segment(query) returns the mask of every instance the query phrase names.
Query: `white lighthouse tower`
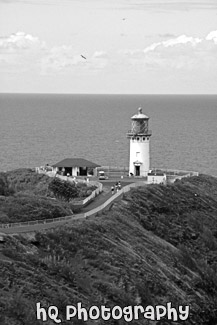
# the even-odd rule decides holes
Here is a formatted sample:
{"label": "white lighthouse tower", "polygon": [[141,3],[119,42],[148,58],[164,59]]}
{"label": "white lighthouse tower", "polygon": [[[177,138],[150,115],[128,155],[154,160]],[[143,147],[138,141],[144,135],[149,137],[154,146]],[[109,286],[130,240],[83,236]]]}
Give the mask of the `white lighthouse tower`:
{"label": "white lighthouse tower", "polygon": [[138,114],[131,117],[132,121],[132,125],[131,130],[128,131],[127,136],[130,140],[130,149],[129,170],[129,175],[140,176],[147,176],[150,168],[150,140],[151,132],[148,127],[149,117],[142,113],[142,108],[138,108]]}

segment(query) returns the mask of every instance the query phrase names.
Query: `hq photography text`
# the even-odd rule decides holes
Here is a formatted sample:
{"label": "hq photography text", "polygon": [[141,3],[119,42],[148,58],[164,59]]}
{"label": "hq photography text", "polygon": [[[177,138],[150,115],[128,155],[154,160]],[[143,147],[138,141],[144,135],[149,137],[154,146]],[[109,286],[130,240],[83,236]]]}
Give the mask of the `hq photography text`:
{"label": "hq photography text", "polygon": [[61,318],[58,308],[55,306],[49,306],[47,309],[41,306],[40,301],[36,305],[36,316],[37,320],[41,320],[45,322],[49,319],[54,321],[56,324],[60,324],[63,320],[69,322],[76,318],[76,319],[85,321],[92,320],[96,320],[100,319],[105,320],[113,319],[116,320],[123,319],[127,322],[144,318],[154,322],[163,318],[176,322],[177,321],[183,321],[187,320],[189,316],[190,308],[188,305],[184,306],[179,306],[176,308],[172,307],[172,303],[168,302],[165,306],[163,305],[159,305],[153,306],[149,305],[144,308],[144,307],[140,305],[121,307],[117,305],[111,308],[103,305],[99,306],[92,306],[88,309],[82,306],[82,303],[80,302],[75,305],[70,305],[66,306],[65,313]]}

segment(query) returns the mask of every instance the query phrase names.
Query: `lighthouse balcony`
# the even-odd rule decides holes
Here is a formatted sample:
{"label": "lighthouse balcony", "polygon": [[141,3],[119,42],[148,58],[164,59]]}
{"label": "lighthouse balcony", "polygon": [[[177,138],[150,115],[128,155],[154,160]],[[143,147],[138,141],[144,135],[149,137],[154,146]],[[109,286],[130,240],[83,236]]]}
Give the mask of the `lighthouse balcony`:
{"label": "lighthouse balcony", "polygon": [[129,130],[127,133],[127,137],[129,138],[137,136],[150,136],[152,135],[152,131],[150,130],[143,132],[136,132],[132,130]]}

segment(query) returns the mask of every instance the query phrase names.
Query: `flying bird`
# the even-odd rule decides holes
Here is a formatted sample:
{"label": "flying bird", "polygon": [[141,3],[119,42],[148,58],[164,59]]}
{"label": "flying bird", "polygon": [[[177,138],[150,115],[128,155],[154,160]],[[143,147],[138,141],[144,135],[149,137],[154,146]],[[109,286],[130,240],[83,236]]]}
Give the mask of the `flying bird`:
{"label": "flying bird", "polygon": [[81,55],[82,58],[86,60],[87,58],[85,56]]}

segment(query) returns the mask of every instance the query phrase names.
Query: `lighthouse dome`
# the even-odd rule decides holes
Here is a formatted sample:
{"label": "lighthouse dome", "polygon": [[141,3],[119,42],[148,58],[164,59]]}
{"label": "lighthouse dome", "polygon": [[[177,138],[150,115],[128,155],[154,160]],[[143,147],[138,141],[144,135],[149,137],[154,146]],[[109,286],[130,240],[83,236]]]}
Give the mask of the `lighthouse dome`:
{"label": "lighthouse dome", "polygon": [[131,117],[131,119],[148,119],[150,118],[146,115],[142,113],[142,109],[140,106],[138,109],[138,113]]}

